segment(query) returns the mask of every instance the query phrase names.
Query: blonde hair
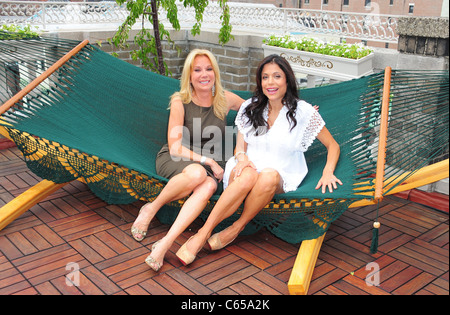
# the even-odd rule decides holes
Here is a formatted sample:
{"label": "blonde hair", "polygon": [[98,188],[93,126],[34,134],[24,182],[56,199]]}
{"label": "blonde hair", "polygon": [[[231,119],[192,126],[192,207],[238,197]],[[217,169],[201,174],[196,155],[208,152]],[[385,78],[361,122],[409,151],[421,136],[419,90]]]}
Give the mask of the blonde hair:
{"label": "blonde hair", "polygon": [[175,97],[180,97],[182,103],[187,104],[192,101],[192,94],[191,81],[190,79],[193,68],[194,59],[198,56],[204,56],[208,57],[211,63],[213,70],[215,74],[215,91],[212,104],[214,113],[219,119],[224,120],[226,116],[228,108],[224,89],[221,84],[219,67],[216,59],[210,51],[202,49],[193,49],[188,55],[185,61],[181,77],[180,87],[180,91],[173,94],[171,98],[172,100]]}

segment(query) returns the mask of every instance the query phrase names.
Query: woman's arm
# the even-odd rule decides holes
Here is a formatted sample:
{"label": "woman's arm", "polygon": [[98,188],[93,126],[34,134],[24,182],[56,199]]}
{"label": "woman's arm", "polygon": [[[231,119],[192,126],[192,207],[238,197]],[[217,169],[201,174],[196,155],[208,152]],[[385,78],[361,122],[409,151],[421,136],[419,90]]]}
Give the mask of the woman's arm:
{"label": "woman's arm", "polygon": [[322,176],[317,185],[316,189],[322,188],[322,193],[326,193],[326,189],[328,186],[329,191],[333,193],[333,188],[337,190],[337,182],[341,185],[343,184],[339,179],[335,177],[334,173],[339,157],[340,153],[340,149],[339,145],[332,136],[326,127],[323,127],[317,137],[322,144],[327,148],[327,161],[325,166],[323,170]]}
{"label": "woman's arm", "polygon": [[256,168],[253,163],[249,160],[247,155],[246,153],[247,147],[247,143],[246,143],[242,134],[239,130],[237,134],[237,135],[235,151],[236,166],[234,168],[234,179],[240,175],[242,171],[245,167],[253,167],[255,170]]}
{"label": "woman's arm", "polygon": [[225,90],[225,96],[227,100],[228,110],[233,110],[238,111],[241,105],[244,101],[241,97],[232,92]]}
{"label": "woman's arm", "polygon": [[[173,157],[176,157],[182,160],[190,160],[202,163],[202,155],[199,154],[189,149],[182,145],[182,140],[184,125],[184,116],[185,114],[183,105],[179,97],[174,97],[171,102],[171,108],[169,117],[168,130],[168,143],[170,155]],[[210,158],[206,158],[203,164],[210,166],[215,176],[218,180],[222,180],[224,171],[220,165],[214,160]]]}
{"label": "woman's arm", "polygon": [[179,97],[174,97],[171,102],[170,108],[170,112],[168,124],[168,143],[169,151],[171,156],[194,160],[194,152],[182,146],[182,140],[184,121],[184,116],[185,114],[183,105]]}

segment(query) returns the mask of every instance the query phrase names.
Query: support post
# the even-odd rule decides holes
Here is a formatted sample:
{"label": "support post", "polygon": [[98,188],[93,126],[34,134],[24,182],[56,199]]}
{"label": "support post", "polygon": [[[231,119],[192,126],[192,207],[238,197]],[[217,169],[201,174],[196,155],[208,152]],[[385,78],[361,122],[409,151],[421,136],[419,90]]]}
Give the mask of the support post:
{"label": "support post", "polygon": [[383,89],[380,128],[378,151],[375,184],[375,192],[374,199],[377,201],[381,201],[383,197],[383,189],[385,170],[386,153],[387,139],[388,130],[389,108],[390,97],[391,77],[391,67],[386,67],[385,69],[384,84]]}
{"label": "support post", "polygon": [[302,242],[294,264],[288,284],[288,290],[291,295],[306,295],[308,291],[315,265],[325,236],[325,232],[323,235],[316,239],[310,240],[306,240]]}

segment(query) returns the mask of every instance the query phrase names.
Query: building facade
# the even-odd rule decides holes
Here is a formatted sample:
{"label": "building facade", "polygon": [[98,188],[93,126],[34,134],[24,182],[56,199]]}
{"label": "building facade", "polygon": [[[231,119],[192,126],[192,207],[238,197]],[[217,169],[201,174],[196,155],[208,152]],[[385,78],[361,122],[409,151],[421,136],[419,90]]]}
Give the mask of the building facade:
{"label": "building facade", "polygon": [[[431,17],[449,17],[449,0],[227,0],[230,2],[252,3],[259,4],[270,4],[278,7],[307,9],[314,10],[339,11],[346,12],[380,14]],[[88,2],[111,1],[116,0],[54,0],[52,1]],[[48,0],[18,0],[21,1],[50,1]]]}
{"label": "building facade", "polygon": [[272,4],[278,7],[297,8],[317,10],[337,11],[363,13],[401,15],[410,16],[449,17],[449,0],[230,0],[234,2],[242,2],[268,4]]}

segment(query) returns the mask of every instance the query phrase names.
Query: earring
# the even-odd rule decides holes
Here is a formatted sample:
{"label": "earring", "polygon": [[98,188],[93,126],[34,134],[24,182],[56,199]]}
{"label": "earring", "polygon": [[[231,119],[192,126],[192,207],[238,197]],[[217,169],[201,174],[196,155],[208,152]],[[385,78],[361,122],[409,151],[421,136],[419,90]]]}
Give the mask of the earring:
{"label": "earring", "polygon": [[212,95],[214,98],[215,94],[215,85],[213,85],[212,90]]}

